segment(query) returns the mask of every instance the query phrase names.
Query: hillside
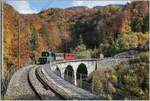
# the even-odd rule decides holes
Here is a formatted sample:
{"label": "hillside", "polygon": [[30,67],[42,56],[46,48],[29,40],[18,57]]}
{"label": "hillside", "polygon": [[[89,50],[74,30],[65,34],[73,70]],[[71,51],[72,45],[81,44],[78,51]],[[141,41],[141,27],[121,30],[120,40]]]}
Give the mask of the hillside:
{"label": "hillside", "polygon": [[127,61],[121,63],[112,69],[105,69],[97,70],[94,75],[94,79],[96,87],[95,88],[96,93],[101,96],[105,97],[106,99],[113,100],[148,100],[149,98],[149,60],[149,53],[147,52],[134,57]]}
{"label": "hillside", "polygon": [[21,64],[25,64],[32,63],[37,60],[43,50],[49,50],[57,52],[68,52],[75,49],[78,45],[79,37],[82,36],[83,43],[87,49],[92,50],[96,48],[98,52],[100,51],[104,53],[104,55],[109,56],[118,52],[131,49],[147,50],[148,40],[149,40],[148,36],[149,24],[149,14],[148,12],[149,6],[147,1],[135,1],[130,4],[119,6],[121,5],[110,5],[102,7],[89,8],[83,7],[74,7],[66,9],[50,8],[37,14],[33,14],[23,15],[14,10],[10,5],[6,4],[4,6],[4,56],[5,68],[6,72],[11,66],[17,66],[18,60],[17,62],[18,52],[18,32],[20,29],[20,54]]}

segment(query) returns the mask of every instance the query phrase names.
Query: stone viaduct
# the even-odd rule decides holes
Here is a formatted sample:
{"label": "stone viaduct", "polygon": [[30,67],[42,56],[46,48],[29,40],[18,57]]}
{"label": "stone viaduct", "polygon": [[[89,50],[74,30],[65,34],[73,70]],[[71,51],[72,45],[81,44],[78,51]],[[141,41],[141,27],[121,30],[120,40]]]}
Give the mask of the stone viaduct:
{"label": "stone viaduct", "polygon": [[[123,61],[125,61],[129,59],[127,58],[105,58],[103,59],[86,59],[82,60],[64,61],[55,61],[45,65],[30,65],[26,67],[24,67],[18,70],[12,77],[12,78],[9,83],[5,97],[5,99],[9,99],[7,100],[14,99],[41,99],[45,99],[43,100],[52,99],[69,99],[67,100],[74,99],[80,99],[84,100],[95,99],[103,99],[105,98],[101,97],[95,95],[90,92],[78,87],[78,79],[83,78],[85,78],[91,74],[95,69],[108,68],[112,68],[116,65]],[[80,74],[84,74],[85,75],[80,75]]]}
{"label": "stone viaduct", "polygon": [[50,69],[56,73],[58,75],[66,80],[67,80],[67,76],[69,76],[70,82],[71,82],[76,85],[77,85],[77,79],[81,78],[80,77],[80,74],[83,74],[85,76],[89,76],[96,68],[97,60],[76,60],[72,61],[62,61],[54,62],[50,64]]}
{"label": "stone viaduct", "polygon": [[75,85],[78,85],[77,81],[81,78],[84,78],[89,76],[94,70],[104,68],[112,68],[114,67],[121,62],[124,61],[128,60],[128,58],[106,58],[104,59],[81,59],[70,61],[57,61],[53,62],[48,65],[52,71],[53,71],[59,76],[68,81],[69,81]]}

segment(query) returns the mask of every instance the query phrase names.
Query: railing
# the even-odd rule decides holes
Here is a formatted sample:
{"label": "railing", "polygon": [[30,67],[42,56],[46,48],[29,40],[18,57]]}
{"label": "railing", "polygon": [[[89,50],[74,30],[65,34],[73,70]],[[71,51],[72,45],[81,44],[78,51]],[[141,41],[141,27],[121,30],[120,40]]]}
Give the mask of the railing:
{"label": "railing", "polygon": [[95,58],[87,59],[83,59],[69,60],[58,60],[50,62],[51,67],[52,66],[58,64],[60,64],[70,62],[81,62],[85,61],[83,62],[88,61],[96,61],[96,62],[108,59],[130,59],[127,57],[106,57],[101,59],[99,58],[100,59]]}
{"label": "railing", "polygon": [[98,59],[92,58],[94,59],[82,59],[70,60],[59,60],[53,61],[49,64],[52,66],[53,65],[65,63],[70,62],[76,62],[89,61],[99,61],[104,59]]}

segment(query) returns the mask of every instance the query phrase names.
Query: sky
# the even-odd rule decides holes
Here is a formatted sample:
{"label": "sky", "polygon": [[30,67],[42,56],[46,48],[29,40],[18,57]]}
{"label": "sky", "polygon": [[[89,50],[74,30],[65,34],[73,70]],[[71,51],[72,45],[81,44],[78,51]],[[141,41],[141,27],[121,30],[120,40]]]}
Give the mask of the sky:
{"label": "sky", "polygon": [[28,14],[37,13],[43,10],[50,8],[63,8],[63,9],[75,6],[86,6],[90,8],[94,7],[95,6],[104,6],[112,4],[118,4],[125,5],[128,1],[128,3],[132,1],[115,0],[113,1],[108,1],[92,0],[81,0],[83,1],[79,0],[5,0],[6,2],[7,3],[11,5],[16,10],[20,13],[24,14]]}

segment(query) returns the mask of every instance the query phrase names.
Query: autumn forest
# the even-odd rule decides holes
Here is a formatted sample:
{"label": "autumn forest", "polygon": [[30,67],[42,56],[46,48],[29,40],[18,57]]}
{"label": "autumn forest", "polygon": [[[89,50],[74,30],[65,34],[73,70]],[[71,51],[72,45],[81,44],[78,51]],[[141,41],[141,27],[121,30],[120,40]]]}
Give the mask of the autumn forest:
{"label": "autumn forest", "polygon": [[144,50],[144,51],[148,50],[148,45],[149,37],[148,33],[149,29],[149,3],[146,1],[136,1],[123,5],[111,5],[99,7],[90,8],[84,7],[73,7],[65,9],[50,8],[41,12],[37,14],[20,14],[8,4],[4,4],[4,67],[6,72],[9,68],[13,66],[17,67],[18,61],[18,41],[20,45],[20,49],[19,53],[20,57],[20,63],[21,65],[37,63],[38,58],[43,50],[48,50],[56,52],[71,52],[76,53],[78,57],[93,58],[98,57],[95,54],[103,53],[105,57],[109,57],[123,51],[133,49]]}

